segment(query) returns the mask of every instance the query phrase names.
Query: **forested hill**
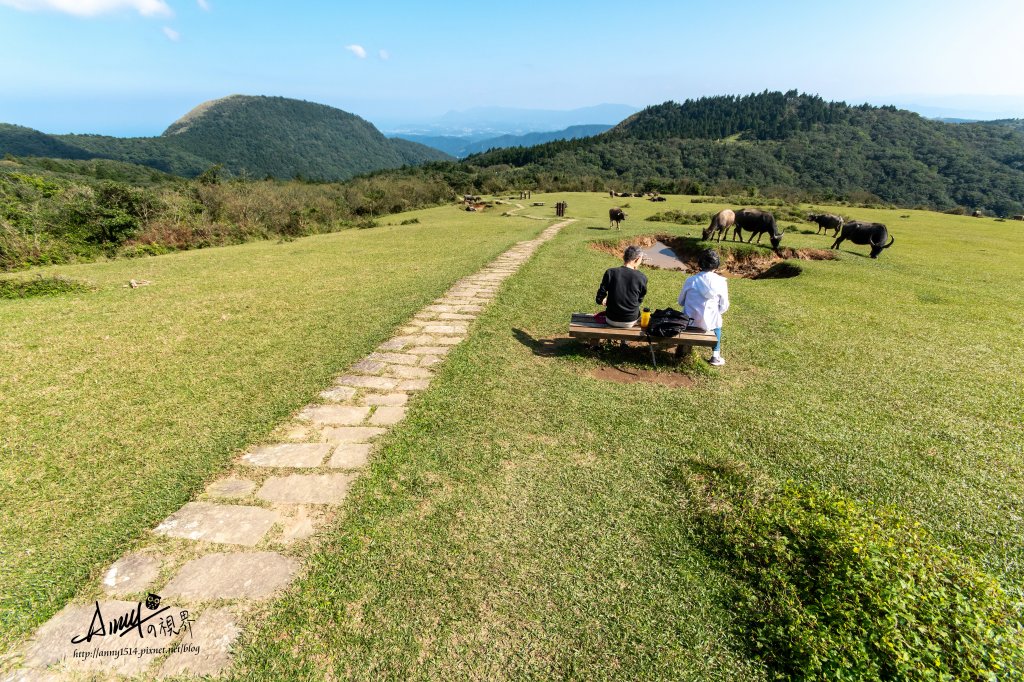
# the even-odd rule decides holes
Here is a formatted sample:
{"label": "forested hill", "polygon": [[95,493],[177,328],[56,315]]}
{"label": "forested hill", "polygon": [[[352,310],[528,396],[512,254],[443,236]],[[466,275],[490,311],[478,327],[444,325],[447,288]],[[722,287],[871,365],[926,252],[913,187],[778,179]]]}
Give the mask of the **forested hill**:
{"label": "forested hill", "polygon": [[1008,125],[940,123],[893,107],[854,106],[792,91],[705,98],[650,106],[597,137],[555,142],[535,147],[498,150],[468,158],[467,164],[487,168],[512,165],[522,177],[569,177],[592,184],[612,184],[623,189],[658,189],[665,191],[749,190],[804,193],[820,197],[877,197],[886,202],[942,208],[961,206],[1004,214],[1024,210],[1024,134]]}
{"label": "forested hill", "polygon": [[108,159],[148,166],[164,172],[193,177],[215,164],[221,164],[231,174],[253,177],[303,178],[317,180],[343,180],[361,173],[452,158],[442,152],[409,141],[388,139],[370,123],[352,114],[329,106],[279,97],[253,97],[236,95],[202,104],[174,123],[160,137],[124,138],[93,135],[49,135],[24,127],[0,124],[0,155],[65,159]]}
{"label": "forested hill", "polygon": [[370,123],[357,116],[329,106],[279,97],[255,97],[236,95],[202,104],[170,126],[160,138],[194,154],[217,161],[233,172],[244,172],[256,176],[292,177],[298,175],[314,179],[338,179],[385,168],[449,158],[441,152],[407,141],[396,142],[387,138]]}

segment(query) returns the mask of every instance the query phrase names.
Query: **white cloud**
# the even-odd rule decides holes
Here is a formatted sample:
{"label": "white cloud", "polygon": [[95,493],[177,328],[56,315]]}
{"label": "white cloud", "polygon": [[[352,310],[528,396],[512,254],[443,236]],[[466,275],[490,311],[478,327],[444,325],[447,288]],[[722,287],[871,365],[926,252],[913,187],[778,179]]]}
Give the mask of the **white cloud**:
{"label": "white cloud", "polygon": [[165,25],[162,30],[166,37],[173,42],[178,42],[180,39],[180,33],[173,29]]}
{"label": "white cloud", "polygon": [[200,8],[205,11],[210,11],[210,6],[208,1],[206,0],[197,0],[197,3]]}
{"label": "white cloud", "polygon": [[378,54],[380,59],[384,61],[386,61],[390,59],[390,54],[388,50],[382,49],[378,51]]}
{"label": "white cloud", "polygon": [[360,45],[356,44],[346,45],[345,49],[351,52],[360,59],[366,59],[367,53],[364,47]]}
{"label": "white cloud", "polygon": [[0,5],[5,5],[24,11],[53,10],[83,17],[91,17],[106,13],[128,9],[132,9],[144,16],[159,16],[168,17],[173,16],[173,12],[164,0],[0,0]]}

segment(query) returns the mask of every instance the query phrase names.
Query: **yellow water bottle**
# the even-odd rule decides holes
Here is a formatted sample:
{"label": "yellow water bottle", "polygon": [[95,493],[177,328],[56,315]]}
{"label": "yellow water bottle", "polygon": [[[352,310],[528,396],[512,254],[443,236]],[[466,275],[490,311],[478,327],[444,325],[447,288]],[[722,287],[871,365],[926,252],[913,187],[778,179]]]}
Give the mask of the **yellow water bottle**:
{"label": "yellow water bottle", "polygon": [[644,329],[648,327],[650,322],[651,312],[649,308],[643,308],[641,313],[640,320],[640,327]]}

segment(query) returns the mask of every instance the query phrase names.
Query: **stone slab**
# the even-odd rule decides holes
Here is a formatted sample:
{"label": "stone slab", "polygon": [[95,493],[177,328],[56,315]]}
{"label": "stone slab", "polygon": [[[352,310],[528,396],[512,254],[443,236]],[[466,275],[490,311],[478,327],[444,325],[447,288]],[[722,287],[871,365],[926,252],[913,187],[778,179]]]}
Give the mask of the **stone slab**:
{"label": "stone slab", "polygon": [[160,592],[165,597],[193,601],[204,601],[218,599],[266,599],[288,584],[299,567],[297,560],[272,552],[239,552],[235,553],[213,553],[187,562],[178,573]]}
{"label": "stone slab", "polygon": [[399,407],[383,406],[377,408],[370,419],[370,423],[376,425],[387,426],[396,424],[404,418],[406,411],[406,407]]}
{"label": "stone slab", "polygon": [[396,366],[388,367],[387,375],[403,379],[428,379],[433,376],[433,372],[421,367]]}
{"label": "stone slab", "polygon": [[430,355],[441,356],[445,355],[449,352],[450,348],[435,345],[433,346],[418,346],[408,350],[409,354],[422,355]]}
{"label": "stone slab", "polygon": [[368,442],[374,438],[385,433],[385,430],[378,427],[336,427],[325,429],[322,435],[327,443],[335,445],[345,443],[364,443]]}
{"label": "stone slab", "polygon": [[439,319],[445,321],[468,321],[476,319],[476,315],[464,313],[443,313],[439,315]]}
{"label": "stone slab", "polygon": [[122,557],[112,565],[105,574],[102,583],[103,590],[110,595],[123,595],[142,592],[146,591],[158,577],[162,560],[155,556],[138,553],[133,553]]}
{"label": "stone slab", "polygon": [[158,679],[176,676],[221,676],[231,665],[231,647],[241,632],[231,608],[221,607],[206,610],[191,626],[191,636],[187,632],[177,644],[182,646],[164,661],[156,675]]}
{"label": "stone slab", "polygon": [[249,480],[236,478],[227,478],[215,482],[208,486],[206,492],[211,496],[220,498],[231,499],[246,497],[252,493],[256,486],[255,482]]}
{"label": "stone slab", "polygon": [[[297,418],[311,421],[314,425],[325,426],[357,425],[363,422],[368,415],[368,411],[365,407],[344,405],[321,405],[306,407],[298,413]],[[385,365],[381,365],[380,370],[385,369]]]}
{"label": "stone slab", "polygon": [[313,468],[321,465],[324,459],[330,451],[330,447],[320,443],[281,443],[257,448],[242,457],[243,463],[253,466],[268,467]]}
{"label": "stone slab", "polygon": [[358,388],[368,388],[382,390],[391,390],[397,385],[397,381],[393,379],[381,377],[350,375],[345,375],[336,380],[336,383],[343,386],[348,386]]}
{"label": "stone slab", "polygon": [[449,325],[430,325],[424,328],[424,331],[429,334],[461,334],[467,331],[466,325],[462,324],[451,324]]}
{"label": "stone slab", "polygon": [[24,668],[15,670],[0,678],[0,682],[64,682],[64,678],[58,673],[44,670],[36,669]]}
{"label": "stone slab", "polygon": [[295,474],[283,477],[271,477],[263,485],[257,495],[260,499],[280,503],[313,504],[339,504],[344,500],[352,474],[337,474],[307,475]]}
{"label": "stone slab", "polygon": [[358,361],[351,366],[351,370],[357,372],[369,374],[377,374],[385,367],[384,363],[365,358]]}
{"label": "stone slab", "polygon": [[362,397],[363,403],[369,406],[404,406],[408,401],[408,395],[404,393],[390,393],[386,394],[374,393],[368,393]]}
{"label": "stone slab", "polygon": [[434,355],[422,355],[420,362],[420,366],[425,367],[430,367],[434,366],[443,362],[444,358]]}
{"label": "stone slab", "polygon": [[418,391],[428,389],[430,382],[428,379],[411,379],[407,380],[403,380],[396,389],[404,391]]}
{"label": "stone slab", "polygon": [[400,350],[405,347],[414,343],[415,336],[407,335],[397,336],[379,345],[378,350],[383,352]]}
{"label": "stone slab", "polygon": [[[156,610],[151,610],[143,603],[114,600],[103,600],[86,604],[76,604],[67,606],[36,631],[28,645],[22,665],[29,669],[42,669],[60,662],[63,670],[73,674],[100,673],[128,675],[139,675],[149,667],[154,657],[97,655],[97,652],[116,652],[125,647],[160,647],[170,645],[175,635],[165,629],[162,635],[159,626],[169,615],[178,620],[181,609],[165,600]],[[141,638],[135,629],[112,631],[110,621],[117,620],[130,614],[138,614],[139,620],[143,621]],[[90,631],[97,632],[99,626],[92,627],[98,610],[106,635],[95,634],[87,640]],[[155,626],[153,633],[147,632],[149,624]],[[77,644],[71,639],[81,639]]]}
{"label": "stone slab", "polygon": [[223,505],[204,502],[190,502],[162,522],[153,532],[160,534],[191,540],[250,546],[257,544],[278,519],[278,514],[273,511],[257,507],[233,505]]}
{"label": "stone slab", "polygon": [[344,402],[351,399],[355,396],[356,392],[354,388],[346,386],[338,386],[322,391],[319,395],[322,399],[335,402]]}
{"label": "stone slab", "polygon": [[333,468],[350,469],[357,469],[363,467],[367,462],[372,449],[372,445],[367,443],[346,443],[338,446],[328,465]]}
{"label": "stone slab", "polygon": [[372,360],[384,363],[403,365],[416,365],[418,357],[404,353],[382,353],[374,352],[369,356]]}
{"label": "stone slab", "polygon": [[462,341],[467,337],[463,336],[446,336],[444,337],[437,337],[434,342],[441,346],[452,346],[456,345]]}

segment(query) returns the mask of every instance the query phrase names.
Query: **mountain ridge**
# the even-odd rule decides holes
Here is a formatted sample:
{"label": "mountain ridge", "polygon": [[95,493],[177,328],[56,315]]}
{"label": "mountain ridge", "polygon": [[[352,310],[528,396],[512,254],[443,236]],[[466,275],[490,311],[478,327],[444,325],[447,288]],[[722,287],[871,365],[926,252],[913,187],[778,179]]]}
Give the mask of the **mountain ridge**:
{"label": "mountain ridge", "polygon": [[844,102],[828,102],[815,95],[766,91],[742,96],[719,96],[653,105],[624,120],[614,128],[594,137],[552,142],[527,149],[502,149],[470,157],[464,162],[478,168],[511,167],[509,174],[525,177],[553,176],[573,179],[573,186],[604,184],[669,192],[702,193],[712,186],[734,193],[768,189],[791,194],[800,193],[827,199],[859,193],[878,201],[910,206],[918,205],[947,209],[959,206],[1000,214],[1020,213],[1024,205],[1024,135],[1011,124],[941,123],[892,106],[850,105]]}
{"label": "mountain ridge", "polygon": [[195,177],[211,166],[219,164],[231,174],[254,177],[303,178],[315,180],[343,180],[362,173],[452,158],[442,152],[413,142],[390,140],[369,122],[351,113],[327,105],[280,97],[231,95],[201,103],[171,124],[162,135],[154,137],[120,138],[96,135],[48,135],[32,129],[4,124],[0,129],[0,154],[77,159],[101,158],[138,164],[186,177]]}

